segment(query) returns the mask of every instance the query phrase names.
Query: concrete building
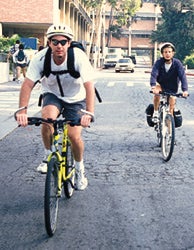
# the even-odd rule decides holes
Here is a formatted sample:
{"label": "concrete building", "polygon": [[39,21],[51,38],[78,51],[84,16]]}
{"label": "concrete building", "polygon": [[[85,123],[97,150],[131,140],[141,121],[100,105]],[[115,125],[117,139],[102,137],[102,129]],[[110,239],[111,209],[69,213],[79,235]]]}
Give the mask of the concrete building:
{"label": "concrete building", "polygon": [[[61,21],[64,22],[71,27],[75,35],[74,40],[80,41],[85,45],[89,43],[92,29],[92,20],[90,10],[84,5],[83,0],[49,0],[45,1],[39,0],[23,0],[22,2],[18,0],[12,0],[6,1],[0,0],[0,36],[11,36],[14,34],[18,34],[22,37],[36,37],[39,41],[39,45],[46,45],[47,40],[46,37],[46,32],[48,28],[52,23]],[[122,48],[125,54],[139,56],[143,55],[149,57],[152,62],[156,58],[157,44],[152,44],[150,38],[151,32],[157,28],[157,24],[161,17],[161,14],[158,7],[153,0],[143,0],[143,5],[137,12],[129,28],[122,27],[122,36],[119,40],[113,37],[112,36],[108,47],[115,48]],[[108,29],[109,25],[110,9],[105,9],[105,28],[102,35],[107,40]]]}
{"label": "concrete building", "polygon": [[[153,44],[151,41],[151,35],[152,31],[157,29],[157,25],[161,18],[161,14],[159,6],[155,4],[153,0],[144,0],[142,6],[136,13],[134,17],[131,22],[130,28],[122,27],[122,35],[120,39],[117,39],[112,36],[109,43],[109,47],[114,48],[122,48],[124,52],[129,55],[141,56],[145,57],[149,57],[151,64],[156,59],[157,53],[157,43]],[[110,10],[106,12],[106,27],[108,27],[108,21],[110,14]],[[106,28],[106,36],[108,32]]]}
{"label": "concrete building", "polygon": [[38,37],[40,45],[46,45],[46,37],[45,35],[48,28],[52,23],[61,21],[64,22],[71,27],[75,35],[74,39],[79,41],[86,42],[89,40],[90,31],[90,27],[92,23],[89,13],[89,11],[84,5],[82,0],[71,0],[73,1],[65,0],[49,0],[45,1],[39,0],[25,0],[21,1],[17,0],[12,0],[6,1],[0,0],[0,35],[7,36],[11,36],[14,34],[18,34],[22,37]]}

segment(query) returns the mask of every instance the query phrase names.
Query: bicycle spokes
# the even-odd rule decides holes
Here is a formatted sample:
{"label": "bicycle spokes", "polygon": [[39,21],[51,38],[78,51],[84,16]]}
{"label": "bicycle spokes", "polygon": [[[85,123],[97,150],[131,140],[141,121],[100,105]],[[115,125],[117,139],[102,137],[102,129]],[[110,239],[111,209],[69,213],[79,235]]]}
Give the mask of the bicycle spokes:
{"label": "bicycle spokes", "polygon": [[48,164],[48,168],[45,185],[45,198],[44,202],[45,220],[45,224],[46,230],[49,236],[52,236],[54,233],[56,229],[57,222],[58,208],[58,203],[59,199],[58,192],[58,168],[57,161],[56,157],[53,157]]}
{"label": "bicycle spokes", "polygon": [[165,120],[162,131],[162,149],[163,157],[165,161],[169,161],[172,155],[174,147],[175,129],[174,124],[174,120],[172,116],[173,115],[167,114]]}

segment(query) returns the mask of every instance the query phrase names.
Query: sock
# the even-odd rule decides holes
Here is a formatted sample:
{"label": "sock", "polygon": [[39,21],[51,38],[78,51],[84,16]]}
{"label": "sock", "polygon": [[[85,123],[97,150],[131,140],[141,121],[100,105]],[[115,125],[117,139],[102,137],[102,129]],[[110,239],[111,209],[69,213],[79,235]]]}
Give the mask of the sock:
{"label": "sock", "polygon": [[83,159],[79,162],[75,161],[75,169],[79,171],[79,170],[83,170],[84,168]]}
{"label": "sock", "polygon": [[45,156],[48,156],[51,152],[51,150],[45,149],[44,153],[45,151]]}

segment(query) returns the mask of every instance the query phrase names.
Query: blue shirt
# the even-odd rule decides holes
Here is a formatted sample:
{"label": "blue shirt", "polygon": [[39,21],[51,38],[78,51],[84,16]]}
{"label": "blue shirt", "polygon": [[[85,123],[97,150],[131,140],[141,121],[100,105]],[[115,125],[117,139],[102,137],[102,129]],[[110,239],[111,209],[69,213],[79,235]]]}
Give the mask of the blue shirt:
{"label": "blue shirt", "polygon": [[158,82],[161,86],[162,90],[174,93],[177,93],[179,86],[179,82],[181,82],[181,87],[182,91],[188,91],[188,85],[184,68],[182,64],[178,59],[174,58],[172,60],[172,64],[168,72],[166,72],[165,67],[165,62],[164,58],[161,58],[157,60],[153,66],[150,79],[150,83],[151,87],[155,86]]}

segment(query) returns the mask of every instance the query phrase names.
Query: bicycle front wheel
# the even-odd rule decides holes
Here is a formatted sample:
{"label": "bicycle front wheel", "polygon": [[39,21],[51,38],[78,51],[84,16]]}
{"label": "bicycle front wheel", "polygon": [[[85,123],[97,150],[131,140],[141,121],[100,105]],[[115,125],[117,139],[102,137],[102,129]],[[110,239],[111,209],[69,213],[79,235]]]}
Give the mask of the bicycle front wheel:
{"label": "bicycle front wheel", "polygon": [[161,147],[162,143],[162,135],[161,130],[162,126],[161,122],[162,121],[158,122],[157,126],[156,124],[157,128],[156,127],[157,134],[157,138],[158,146]]}
{"label": "bicycle front wheel", "polygon": [[175,134],[175,128],[174,119],[171,114],[167,114],[165,118],[165,121],[163,125],[162,134],[162,150],[163,158],[165,161],[169,161],[171,159],[174,148]]}
{"label": "bicycle front wheel", "polygon": [[66,150],[66,161],[65,172],[66,178],[69,174],[69,178],[68,179],[64,181],[64,192],[66,197],[70,199],[73,194],[74,190],[75,178],[75,173],[74,160],[71,148],[70,142],[68,140]]}
{"label": "bicycle front wheel", "polygon": [[58,164],[57,157],[53,155],[51,159],[48,163],[48,168],[45,185],[45,186],[44,208],[45,224],[45,225],[47,233],[50,237],[53,236],[54,233],[56,229],[57,224],[58,206],[59,196],[57,195],[58,189]]}

